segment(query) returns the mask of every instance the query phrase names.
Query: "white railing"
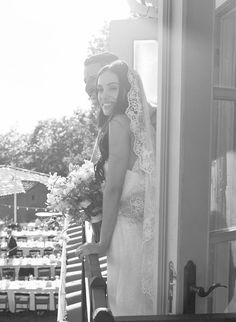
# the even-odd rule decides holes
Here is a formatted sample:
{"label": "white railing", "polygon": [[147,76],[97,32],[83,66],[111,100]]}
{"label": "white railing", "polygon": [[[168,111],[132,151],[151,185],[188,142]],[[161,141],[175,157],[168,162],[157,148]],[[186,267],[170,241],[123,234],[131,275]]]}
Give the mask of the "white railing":
{"label": "white railing", "polygon": [[[65,289],[66,271],[66,248],[67,242],[66,238],[67,237],[63,238],[62,254],[61,261],[61,266],[60,285],[58,295],[58,306],[57,321],[60,322],[65,321],[66,319],[66,293]],[[69,217],[66,217],[64,223],[64,228],[62,236],[66,236],[66,231],[68,227],[70,221]]]}

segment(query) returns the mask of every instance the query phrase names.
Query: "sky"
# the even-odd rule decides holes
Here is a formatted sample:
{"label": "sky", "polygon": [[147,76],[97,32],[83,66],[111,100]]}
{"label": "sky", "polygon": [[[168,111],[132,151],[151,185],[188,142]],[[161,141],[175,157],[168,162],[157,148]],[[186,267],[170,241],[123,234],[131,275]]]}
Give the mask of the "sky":
{"label": "sky", "polygon": [[104,21],[127,18],[131,14],[126,0],[4,0],[0,0],[0,106],[1,113],[0,122],[0,133],[7,133],[11,128],[23,133],[30,133],[40,120],[72,115],[75,108],[88,109],[90,104],[84,91],[83,70],[83,62],[87,55],[88,43],[92,35],[97,35],[104,25]]}

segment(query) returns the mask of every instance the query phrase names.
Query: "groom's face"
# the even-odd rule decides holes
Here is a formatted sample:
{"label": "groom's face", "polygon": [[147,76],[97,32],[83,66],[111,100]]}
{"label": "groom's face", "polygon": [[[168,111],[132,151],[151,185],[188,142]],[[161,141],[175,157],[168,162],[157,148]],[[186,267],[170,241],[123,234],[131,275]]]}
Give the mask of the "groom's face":
{"label": "groom's face", "polygon": [[85,90],[89,97],[93,105],[95,106],[97,105],[96,90],[96,82],[98,71],[103,67],[102,64],[98,63],[93,63],[86,66],[84,66],[84,74]]}

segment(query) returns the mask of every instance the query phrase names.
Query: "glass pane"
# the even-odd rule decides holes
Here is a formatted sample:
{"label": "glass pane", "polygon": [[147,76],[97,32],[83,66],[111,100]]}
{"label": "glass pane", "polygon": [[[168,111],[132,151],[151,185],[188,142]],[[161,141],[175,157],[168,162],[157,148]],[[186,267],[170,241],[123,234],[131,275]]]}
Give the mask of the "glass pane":
{"label": "glass pane", "polygon": [[210,230],[213,230],[236,226],[236,149],[236,102],[216,101],[215,100],[213,108],[213,148],[211,170],[211,195]]}
{"label": "glass pane", "polygon": [[224,3],[228,1],[229,0],[215,0],[215,7],[217,8],[224,4]]}
{"label": "glass pane", "polygon": [[[212,147],[211,180],[210,227],[209,266],[209,285],[219,283],[223,286],[216,289],[209,295],[207,300],[209,313],[232,313],[236,312],[236,290],[235,286],[236,276],[236,172],[236,101],[230,101],[225,91],[221,91],[227,101],[223,101],[221,96],[218,95],[219,100],[213,101],[212,118]],[[214,72],[214,86],[221,88],[236,88],[236,14],[235,5],[232,1],[216,0],[215,34],[214,45],[215,43]]]}
{"label": "glass pane", "polygon": [[154,106],[157,106],[157,92],[158,86],[157,88],[158,72],[158,44],[156,40],[134,40],[134,69],[137,70],[143,82],[143,84],[148,101]]}
{"label": "glass pane", "polygon": [[216,86],[229,87],[236,87],[236,7],[236,1],[232,9],[232,5],[228,6],[228,10],[226,5],[228,1],[225,1],[225,9],[217,13],[215,20],[215,49],[214,72],[214,83]]}
{"label": "glass pane", "polygon": [[210,282],[210,285],[214,283],[219,283],[223,286],[214,290],[211,294],[208,299],[208,312],[213,313],[231,313],[236,312],[236,289],[235,285],[236,279],[236,241],[226,242],[215,244],[211,244],[210,251],[210,269],[213,277]]}

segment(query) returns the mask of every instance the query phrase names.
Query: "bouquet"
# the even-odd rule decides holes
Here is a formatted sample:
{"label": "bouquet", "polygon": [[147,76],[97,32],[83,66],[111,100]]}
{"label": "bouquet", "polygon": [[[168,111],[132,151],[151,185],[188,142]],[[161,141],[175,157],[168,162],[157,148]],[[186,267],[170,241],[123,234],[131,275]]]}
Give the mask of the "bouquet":
{"label": "bouquet", "polygon": [[55,173],[49,177],[47,188],[51,191],[47,194],[47,204],[49,209],[63,214],[63,215],[67,214],[73,217],[75,221],[80,222],[85,220],[90,221],[98,215],[101,216],[102,210],[102,192],[101,185],[95,180],[94,166],[92,162],[86,160],[82,166],[74,165],[69,165],[69,173],[67,177],[63,177],[59,176]]}

